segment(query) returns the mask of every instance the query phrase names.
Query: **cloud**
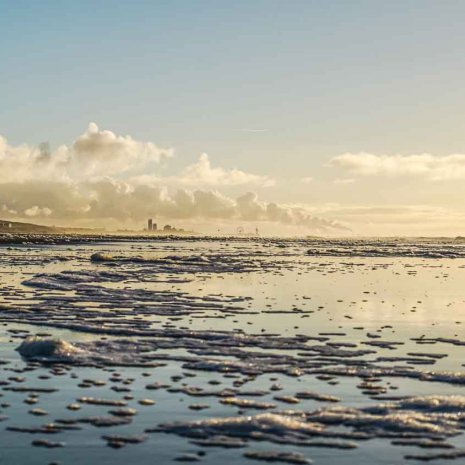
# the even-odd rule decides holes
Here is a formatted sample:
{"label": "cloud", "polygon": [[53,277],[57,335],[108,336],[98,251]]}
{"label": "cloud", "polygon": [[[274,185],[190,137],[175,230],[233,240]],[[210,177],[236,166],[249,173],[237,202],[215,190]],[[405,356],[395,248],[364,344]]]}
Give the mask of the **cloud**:
{"label": "cloud", "polygon": [[303,227],[318,232],[347,230],[344,225],[334,220],[316,217],[304,208],[262,201],[255,193],[247,192],[237,197],[228,196],[218,190],[219,186],[270,186],[273,182],[269,177],[247,173],[238,169],[228,169],[212,166],[208,156],[203,153],[197,162],[188,166],[177,175],[161,177],[156,171],[161,161],[173,156],[173,149],[163,149],[152,143],[138,141],[129,136],[120,136],[110,131],[101,130],[92,122],[86,131],[68,146],[64,145],[53,151],[45,143],[36,148],[26,145],[10,146],[4,138],[0,138],[0,215],[12,219],[32,218],[49,223],[72,225],[83,223],[101,226],[111,222],[132,227],[144,224],[147,217],[186,220],[207,220],[214,224],[218,221],[245,221],[262,222]]}
{"label": "cloud", "polygon": [[203,152],[195,164],[188,166],[176,180],[180,183],[188,185],[221,186],[234,186],[247,184],[251,184],[264,187],[268,187],[275,184],[273,180],[265,176],[261,176],[253,174],[246,173],[238,169],[226,170],[220,167],[212,167],[208,155]]}
{"label": "cloud", "polygon": [[150,142],[142,142],[134,140],[131,136],[119,136],[108,130],[100,130],[95,123],[90,123],[86,132],[75,141],[69,149],[64,149],[66,153],[66,166],[69,174],[84,176],[97,176],[112,175],[121,176],[152,168],[163,159],[173,157],[174,149],[163,149]]}
{"label": "cloud", "polygon": [[105,222],[110,219],[125,223],[141,224],[147,217],[159,217],[167,219],[189,220],[198,219],[206,220],[251,221],[257,222],[266,221],[285,225],[300,226],[319,232],[336,231],[348,231],[347,227],[340,222],[314,216],[302,208],[261,201],[255,193],[248,192],[234,199],[214,190],[197,190],[178,189],[172,192],[165,186],[138,185],[133,186],[124,182],[108,178],[79,184],[62,183],[46,183],[42,181],[26,183],[8,183],[0,184],[0,200],[1,210],[9,213],[10,218],[27,216],[31,217],[70,220],[76,219]]}
{"label": "cloud", "polygon": [[465,154],[453,154],[445,156],[435,156],[427,153],[416,155],[378,155],[363,152],[359,153],[346,153],[335,157],[330,160],[328,164],[330,167],[334,167],[342,169],[352,174],[362,176],[381,176],[392,177],[407,176],[421,178],[431,181],[456,180],[465,179]]}
{"label": "cloud", "polygon": [[463,210],[447,206],[423,204],[388,204],[384,205],[338,204],[334,203],[316,207],[312,213],[318,216],[328,216],[337,217],[340,221],[350,224],[353,233],[368,236],[380,236],[399,235],[421,236],[442,235],[446,236],[463,235],[465,224],[465,214]]}
{"label": "cloud", "polygon": [[355,181],[355,179],[351,178],[337,178],[333,180],[333,184],[338,185],[342,185],[353,184]]}
{"label": "cloud", "polygon": [[163,149],[150,142],[139,142],[128,136],[119,136],[110,131],[100,130],[95,123],[90,123],[87,130],[69,146],[62,145],[52,153],[47,144],[42,144],[37,147],[33,147],[25,144],[15,147],[8,144],[6,139],[0,136],[0,182],[22,181],[43,179],[62,180],[72,181],[102,176],[113,176],[122,178],[154,168],[162,159],[173,157],[173,149]]}
{"label": "cloud", "polygon": [[41,208],[36,205],[34,206],[29,208],[25,210],[24,209],[24,214],[28,217],[34,217],[38,216],[47,217],[51,215],[52,214],[52,210],[51,210],[47,207]]}
{"label": "cloud", "polygon": [[235,168],[230,170],[222,167],[213,167],[207,154],[203,153],[199,157],[198,161],[184,168],[179,175],[161,177],[157,175],[143,175],[131,177],[130,181],[136,184],[157,184],[162,183],[168,185],[188,188],[203,187],[215,188],[220,187],[243,186],[243,185],[261,187],[271,187],[275,185],[275,181],[269,177],[244,172]]}
{"label": "cloud", "polygon": [[256,193],[249,192],[236,199],[236,208],[238,216],[243,220],[266,221],[270,221],[290,225],[302,226],[319,231],[327,231],[333,229],[348,232],[349,228],[341,222],[315,216],[311,214],[304,208],[295,206],[281,205],[272,202],[270,203],[260,201]]}
{"label": "cloud", "polygon": [[305,177],[301,179],[301,182],[304,184],[309,184],[313,182],[314,180],[314,178],[312,177]]}

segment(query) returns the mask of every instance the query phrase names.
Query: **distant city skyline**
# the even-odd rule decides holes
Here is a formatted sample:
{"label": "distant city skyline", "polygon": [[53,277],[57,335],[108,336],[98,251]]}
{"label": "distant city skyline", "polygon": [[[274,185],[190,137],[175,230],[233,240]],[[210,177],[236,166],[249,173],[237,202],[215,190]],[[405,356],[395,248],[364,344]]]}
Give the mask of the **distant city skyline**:
{"label": "distant city skyline", "polygon": [[0,120],[0,219],[62,225],[121,228],[142,225],[152,215],[161,224],[178,221],[188,228],[206,232],[235,229],[239,226],[269,234],[396,235],[463,235],[465,230],[465,148],[464,125],[465,32],[463,25],[464,1],[289,1],[272,0],[135,2],[4,1],[0,0],[0,62],[2,66]]}

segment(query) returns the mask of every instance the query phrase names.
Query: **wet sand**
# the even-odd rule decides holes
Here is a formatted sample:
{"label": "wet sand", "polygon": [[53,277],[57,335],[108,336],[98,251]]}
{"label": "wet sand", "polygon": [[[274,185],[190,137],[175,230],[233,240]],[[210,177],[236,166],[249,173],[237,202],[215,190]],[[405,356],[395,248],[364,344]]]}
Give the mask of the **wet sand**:
{"label": "wet sand", "polygon": [[84,240],[50,237],[46,240],[13,241],[0,247],[0,394],[0,428],[3,446],[0,456],[6,463],[47,464],[174,463],[178,461],[197,461],[205,464],[258,462],[344,464],[464,461],[465,442],[462,433],[465,423],[464,314],[465,242],[450,240],[285,240],[213,238],[140,238],[136,241],[125,238],[89,238]]}

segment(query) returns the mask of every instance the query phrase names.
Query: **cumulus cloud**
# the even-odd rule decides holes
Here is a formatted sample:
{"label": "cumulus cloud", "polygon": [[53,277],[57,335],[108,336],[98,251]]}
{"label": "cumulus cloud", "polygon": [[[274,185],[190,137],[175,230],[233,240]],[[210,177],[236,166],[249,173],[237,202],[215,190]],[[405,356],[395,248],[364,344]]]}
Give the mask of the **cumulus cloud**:
{"label": "cumulus cloud", "polygon": [[385,176],[389,177],[404,176],[408,176],[421,178],[432,181],[453,180],[465,179],[465,154],[453,154],[445,156],[435,156],[427,153],[415,155],[376,155],[363,152],[361,153],[346,153],[335,157],[330,160],[329,166],[343,169],[352,174],[363,176]]}
{"label": "cumulus cloud", "polygon": [[124,177],[144,170],[151,169],[163,159],[173,156],[173,149],[163,149],[150,142],[142,142],[134,140],[131,136],[119,136],[110,131],[100,130],[95,123],[90,123],[87,130],[69,146],[62,145],[52,153],[45,143],[36,148],[28,145],[10,146],[5,138],[0,136],[0,182],[22,181],[44,179],[76,180],[102,176]]}
{"label": "cumulus cloud", "polygon": [[41,208],[36,205],[33,206],[25,210],[24,209],[24,214],[29,217],[43,216],[44,217],[50,216],[52,214],[52,210],[47,207],[45,207]]}
{"label": "cumulus cloud", "polygon": [[134,140],[131,136],[118,136],[109,130],[100,130],[95,123],[90,123],[87,131],[76,140],[69,149],[65,150],[67,157],[67,167],[70,173],[87,176],[117,175],[119,176],[151,168],[162,160],[173,156],[173,149],[166,149],[160,148],[151,142],[142,142]]}
{"label": "cumulus cloud", "polygon": [[82,184],[33,182],[29,183],[0,184],[0,203],[3,211],[8,212],[10,217],[46,217],[71,220],[76,219],[98,220],[103,222],[109,219],[125,222],[144,222],[147,217],[160,217],[168,219],[191,220],[195,219],[214,220],[249,221],[259,222],[264,221],[287,225],[302,226],[317,232],[332,231],[348,231],[347,227],[340,222],[314,216],[302,208],[260,201],[257,194],[249,192],[234,199],[214,190],[194,190],[180,189],[170,192],[166,186],[139,185],[133,186],[124,182],[107,178]]}
{"label": "cumulus cloud", "polygon": [[131,181],[138,184],[151,184],[163,182],[165,184],[181,186],[191,188],[200,186],[212,188],[217,187],[246,186],[270,187],[275,185],[275,181],[267,176],[263,176],[245,172],[236,168],[230,169],[226,169],[222,167],[213,167],[207,153],[202,153],[197,161],[183,169],[179,175],[160,177],[156,175],[144,175],[131,177]]}
{"label": "cumulus cloud", "polygon": [[266,187],[274,185],[274,181],[268,177],[247,173],[237,169],[227,170],[221,167],[212,167],[211,163],[207,154],[203,152],[195,164],[188,166],[177,179],[181,183],[189,185],[221,186],[232,186],[248,184],[252,184]]}
{"label": "cumulus cloud", "polygon": [[129,136],[119,136],[110,131],[101,130],[92,122],[86,131],[71,144],[52,151],[46,143],[36,148],[26,145],[10,146],[4,138],[0,138],[0,215],[12,219],[31,218],[70,225],[74,222],[84,220],[95,225],[103,224],[108,220],[135,225],[145,221],[147,217],[185,220],[262,221],[305,227],[314,231],[346,230],[345,226],[336,221],[313,216],[304,208],[261,201],[255,193],[248,192],[236,198],[225,195],[216,189],[220,186],[252,185],[261,187],[271,185],[272,181],[268,177],[247,173],[237,169],[230,170],[212,166],[207,155],[203,153],[195,164],[188,166],[177,175],[163,177],[156,174],[158,163],[173,156],[173,150],[161,148],[150,142],[140,142]]}
{"label": "cumulus cloud", "polygon": [[303,226],[316,230],[321,231],[334,229],[339,230],[348,230],[348,228],[340,222],[332,220],[317,217],[310,214],[305,208],[264,202],[260,201],[256,193],[249,192],[236,199],[236,208],[238,217],[243,220],[266,221],[278,222],[284,224]]}

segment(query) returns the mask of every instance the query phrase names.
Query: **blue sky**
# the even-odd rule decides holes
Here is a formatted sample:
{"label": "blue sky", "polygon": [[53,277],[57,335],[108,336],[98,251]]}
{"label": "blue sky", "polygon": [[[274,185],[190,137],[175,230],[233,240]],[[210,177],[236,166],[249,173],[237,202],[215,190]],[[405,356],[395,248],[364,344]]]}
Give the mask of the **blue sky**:
{"label": "blue sky", "polygon": [[[353,183],[349,189],[332,181],[343,174],[325,166],[332,158],[347,152],[406,156],[425,152],[438,156],[465,152],[464,130],[465,28],[465,3],[461,1],[277,1],[273,0],[231,1],[0,1],[0,132],[11,144],[49,142],[55,147],[72,141],[94,120],[100,127],[176,149],[176,156],[165,170],[168,175],[195,161],[205,151],[215,165],[276,178],[276,187],[257,189],[270,200],[311,204],[335,203],[360,205],[368,199],[379,204],[421,204],[444,206],[444,198],[454,193],[441,187],[423,189],[431,194],[406,196],[411,190],[402,179],[379,182],[372,178]],[[315,182],[299,183],[302,177],[312,177]],[[265,129],[256,133],[245,129]]]}

